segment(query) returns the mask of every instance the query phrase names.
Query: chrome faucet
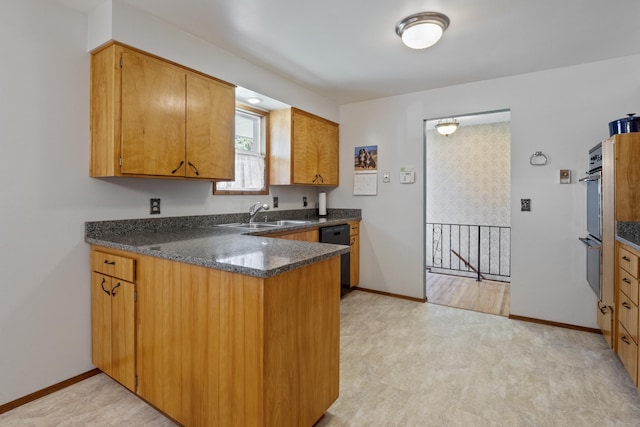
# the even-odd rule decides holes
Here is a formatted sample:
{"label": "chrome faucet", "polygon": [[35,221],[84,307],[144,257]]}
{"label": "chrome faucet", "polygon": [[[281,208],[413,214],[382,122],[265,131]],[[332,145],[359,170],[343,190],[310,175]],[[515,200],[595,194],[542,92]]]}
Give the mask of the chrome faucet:
{"label": "chrome faucet", "polygon": [[262,204],[259,202],[257,202],[251,206],[249,210],[250,220],[249,218],[249,223],[253,223],[255,218],[255,217],[259,211],[264,210],[269,210],[269,207],[270,208],[268,204]]}

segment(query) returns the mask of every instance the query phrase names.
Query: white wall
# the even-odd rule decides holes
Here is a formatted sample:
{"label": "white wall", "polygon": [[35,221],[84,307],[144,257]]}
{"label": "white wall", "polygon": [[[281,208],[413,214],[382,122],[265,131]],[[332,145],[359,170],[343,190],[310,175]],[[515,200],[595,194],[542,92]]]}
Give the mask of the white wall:
{"label": "white wall", "polygon": [[[341,156],[348,159],[356,145],[378,145],[378,165],[380,171],[391,171],[392,183],[384,184],[379,176],[378,196],[352,196],[353,173],[351,164],[343,161],[340,168],[342,186],[328,195],[335,205],[362,208],[361,245],[361,287],[416,297],[423,297],[423,273],[422,268],[424,183],[421,178],[413,185],[398,184],[400,166],[416,165],[417,177],[424,177],[423,160],[423,120],[427,119],[506,109],[511,109],[511,201],[512,257],[511,314],[595,328],[595,297],[585,280],[585,248],[576,239],[585,233],[585,187],[575,181],[584,173],[588,149],[608,136],[608,122],[640,109],[640,55],[613,60],[409,94],[341,106]],[[529,166],[529,158],[534,151],[542,151],[550,157],[549,165],[542,167]],[[571,169],[574,184],[559,185],[559,169]],[[520,198],[532,198],[532,212],[520,212]]]}
{"label": "white wall", "polygon": [[[3,29],[0,50],[3,60],[0,70],[0,128],[2,132],[2,154],[0,205],[0,269],[2,276],[0,287],[0,405],[91,369],[89,247],[84,242],[84,221],[148,217],[149,197],[162,198],[162,216],[192,215],[246,211],[253,200],[271,202],[271,197],[211,196],[211,183],[142,179],[93,179],[88,176],[89,88],[88,17],[45,0],[5,0],[0,3],[0,24]],[[253,66],[248,73],[244,62],[224,53],[226,80],[238,72],[245,87],[258,88],[265,81],[274,83],[292,103],[336,119],[339,109],[321,97],[298,91],[298,87]],[[213,48],[204,52],[201,42],[157,23],[153,27],[138,21],[139,27],[126,28],[129,38],[123,41],[133,44],[144,37],[168,47],[159,54],[175,50],[195,64],[205,60],[215,64],[221,58]],[[317,193],[315,188],[272,187],[271,193],[280,197],[280,210],[302,208],[302,195],[308,196],[312,207]]]}

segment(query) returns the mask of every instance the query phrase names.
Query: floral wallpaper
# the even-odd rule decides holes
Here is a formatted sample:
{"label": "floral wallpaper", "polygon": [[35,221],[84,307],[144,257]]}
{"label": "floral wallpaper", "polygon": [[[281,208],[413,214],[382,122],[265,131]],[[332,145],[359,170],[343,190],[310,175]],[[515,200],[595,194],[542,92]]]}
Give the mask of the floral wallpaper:
{"label": "floral wallpaper", "polygon": [[427,132],[426,145],[426,170],[427,180],[426,189],[427,223],[445,223],[510,226],[510,126],[508,122],[468,126],[460,126],[453,135],[443,136],[434,131]]}

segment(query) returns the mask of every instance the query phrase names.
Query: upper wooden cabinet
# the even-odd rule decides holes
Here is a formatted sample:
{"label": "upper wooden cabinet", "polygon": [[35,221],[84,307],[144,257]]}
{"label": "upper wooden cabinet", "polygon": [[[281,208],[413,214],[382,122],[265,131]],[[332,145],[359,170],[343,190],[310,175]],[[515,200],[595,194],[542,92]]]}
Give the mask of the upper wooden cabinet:
{"label": "upper wooden cabinet", "polygon": [[613,142],[615,146],[615,221],[623,221],[636,222],[640,221],[640,184],[640,169],[638,166],[640,163],[640,133],[628,133],[615,135],[604,143],[606,144]]}
{"label": "upper wooden cabinet", "polygon": [[271,111],[270,116],[271,143],[270,164],[270,185],[283,185],[300,184],[326,186],[337,186],[339,182],[338,162],[339,158],[339,125],[333,122],[295,108]]}
{"label": "upper wooden cabinet", "polygon": [[92,54],[91,71],[91,154],[90,175],[94,177],[121,176],[167,177],[216,180],[234,180],[235,151],[234,146],[235,122],[235,86],[132,48],[114,43]]}

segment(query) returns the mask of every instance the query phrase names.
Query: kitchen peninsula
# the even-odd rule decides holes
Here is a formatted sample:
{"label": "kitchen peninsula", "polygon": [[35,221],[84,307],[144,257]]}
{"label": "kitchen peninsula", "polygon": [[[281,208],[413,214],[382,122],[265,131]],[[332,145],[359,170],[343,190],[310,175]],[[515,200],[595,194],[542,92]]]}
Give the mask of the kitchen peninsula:
{"label": "kitchen peninsula", "polygon": [[267,236],[360,220],[360,210],[337,210],[324,221],[312,217],[304,223],[249,232],[219,224],[244,221],[242,214],[155,219],[89,222],[85,226],[85,241],[91,245],[93,361],[96,366],[179,423],[188,426],[232,425],[281,426],[311,426],[338,397],[339,377],[339,352],[340,256],[350,250],[345,246],[272,238]]}

